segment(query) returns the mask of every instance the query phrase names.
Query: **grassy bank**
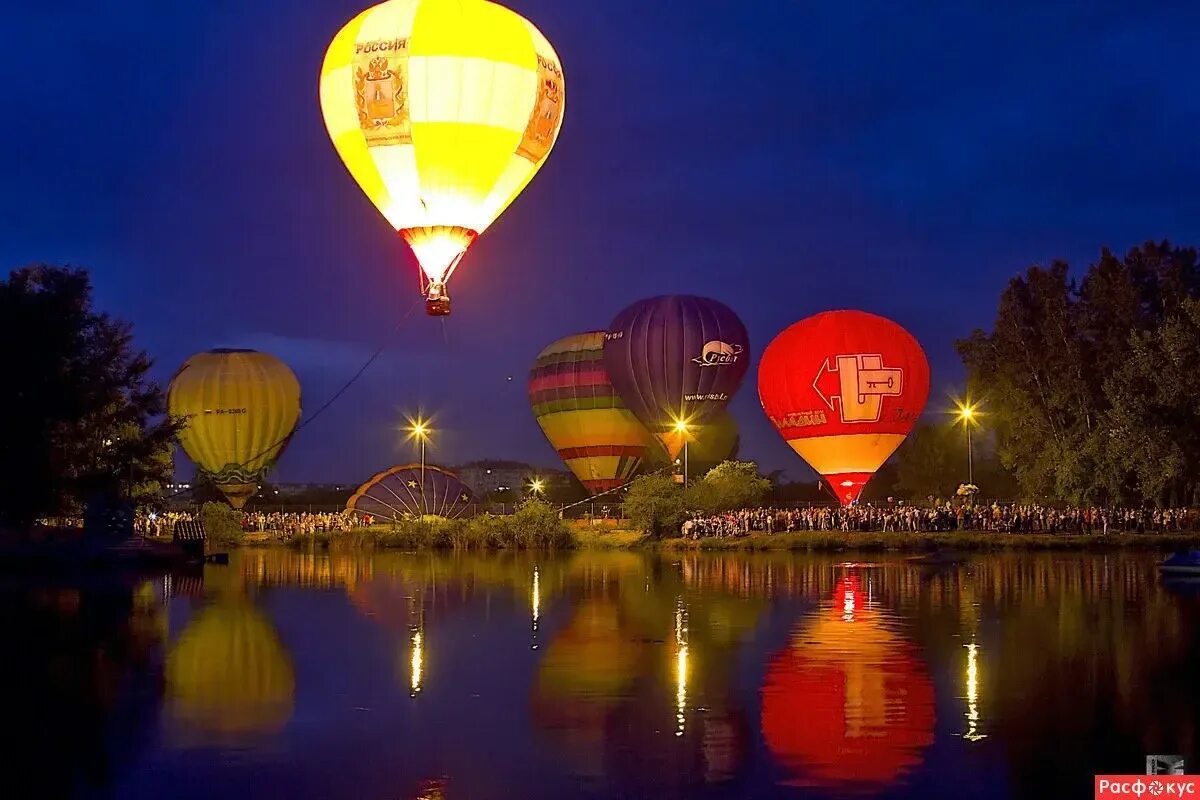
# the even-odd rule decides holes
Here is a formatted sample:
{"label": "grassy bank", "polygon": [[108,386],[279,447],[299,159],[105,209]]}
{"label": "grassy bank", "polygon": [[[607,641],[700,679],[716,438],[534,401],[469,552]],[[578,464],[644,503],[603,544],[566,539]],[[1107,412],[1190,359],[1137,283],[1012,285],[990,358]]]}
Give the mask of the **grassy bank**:
{"label": "grassy bank", "polygon": [[846,550],[893,551],[918,551],[942,549],[986,550],[1013,549],[1048,550],[1131,548],[1169,550],[1200,546],[1200,532],[1183,533],[1113,534],[1076,535],[1036,533],[951,532],[945,533],[923,532],[864,532],[811,531],[794,533],[758,534],[735,538],[668,539],[658,543],[658,547],[669,550],[737,550],[752,551],[775,550],[831,551]]}
{"label": "grassy bank", "polygon": [[576,547],[578,543],[568,524],[559,518],[556,510],[541,502],[528,502],[509,516],[482,515],[464,520],[431,517],[421,520],[406,520],[391,524],[352,529],[346,532],[306,534],[290,538],[288,545],[296,548],[383,549],[449,549],[472,550],[527,549],[545,550],[568,549]]}

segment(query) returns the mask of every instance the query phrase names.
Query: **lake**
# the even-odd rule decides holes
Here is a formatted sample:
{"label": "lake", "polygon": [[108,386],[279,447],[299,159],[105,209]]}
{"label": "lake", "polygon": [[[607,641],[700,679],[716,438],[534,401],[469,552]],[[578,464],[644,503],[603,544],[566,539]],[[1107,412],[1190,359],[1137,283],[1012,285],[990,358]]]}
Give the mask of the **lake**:
{"label": "lake", "polygon": [[1200,593],[1159,582],[1155,554],[1003,553],[916,560],[903,556],[768,554],[674,555],[616,551],[563,554],[307,554],[275,549],[238,552],[229,564],[187,574],[81,581],[0,575],[0,606],[8,645],[1,670],[11,696],[3,748],[10,785],[42,787],[28,796],[150,799],[279,797],[322,800],[644,798],[962,798],[1090,797],[1093,773],[1143,773],[1147,754],[1183,754],[1191,772],[1199,768]]}

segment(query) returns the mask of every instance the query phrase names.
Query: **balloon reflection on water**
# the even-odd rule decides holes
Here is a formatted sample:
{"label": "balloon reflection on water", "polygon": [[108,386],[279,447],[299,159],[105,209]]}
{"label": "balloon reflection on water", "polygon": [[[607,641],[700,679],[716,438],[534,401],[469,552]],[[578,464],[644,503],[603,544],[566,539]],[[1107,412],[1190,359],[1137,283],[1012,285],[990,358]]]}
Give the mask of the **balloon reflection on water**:
{"label": "balloon reflection on water", "polygon": [[849,575],[837,583],[832,604],[798,626],[788,645],[770,661],[762,690],[762,731],[769,749],[787,774],[787,783],[841,791],[865,791],[883,788],[923,763],[923,751],[934,739],[934,690],[927,671],[914,646],[898,635],[882,612],[865,601],[857,575]]}

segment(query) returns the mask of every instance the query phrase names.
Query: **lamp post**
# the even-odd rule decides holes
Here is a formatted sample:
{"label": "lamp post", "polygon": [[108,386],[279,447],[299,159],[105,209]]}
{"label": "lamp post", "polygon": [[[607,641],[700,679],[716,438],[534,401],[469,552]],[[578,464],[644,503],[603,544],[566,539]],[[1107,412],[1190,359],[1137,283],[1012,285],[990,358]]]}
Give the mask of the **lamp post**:
{"label": "lamp post", "polygon": [[683,467],[684,487],[686,490],[688,483],[688,433],[689,427],[687,421],[681,418],[675,420],[674,431],[682,437],[683,441]]}
{"label": "lamp post", "polygon": [[411,425],[409,429],[411,436],[415,437],[419,443],[420,461],[421,501],[422,517],[428,514],[425,492],[425,460],[426,444],[430,431],[426,421],[418,417]]}
{"label": "lamp post", "polygon": [[973,485],[973,458],[972,435],[972,428],[976,423],[978,414],[977,407],[969,403],[965,403],[958,406],[957,417],[958,421],[964,426],[966,433],[967,454],[968,468],[968,484]]}

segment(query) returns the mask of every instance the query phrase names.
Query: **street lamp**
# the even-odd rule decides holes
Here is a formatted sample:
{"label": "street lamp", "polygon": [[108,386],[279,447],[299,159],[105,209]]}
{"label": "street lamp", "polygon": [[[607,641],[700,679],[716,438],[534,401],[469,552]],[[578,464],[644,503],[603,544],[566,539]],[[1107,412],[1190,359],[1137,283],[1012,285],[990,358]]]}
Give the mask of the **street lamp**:
{"label": "street lamp", "polygon": [[973,485],[973,463],[972,428],[978,424],[979,413],[977,404],[972,404],[969,401],[957,404],[957,422],[963,425],[966,432],[968,469],[968,483]]}
{"label": "street lamp", "polygon": [[410,438],[414,438],[419,442],[420,454],[421,505],[423,516],[428,514],[425,493],[425,461],[426,443],[431,432],[427,420],[422,419],[419,415],[416,419],[411,419],[409,428]]}
{"label": "street lamp", "polygon": [[689,426],[686,420],[681,418],[677,418],[674,423],[674,432],[680,435],[683,440],[683,466],[684,488],[686,489],[688,482],[688,436]]}
{"label": "street lamp", "polygon": [[531,493],[540,496],[544,490],[544,481],[537,477],[533,477],[530,482],[529,487]]}

